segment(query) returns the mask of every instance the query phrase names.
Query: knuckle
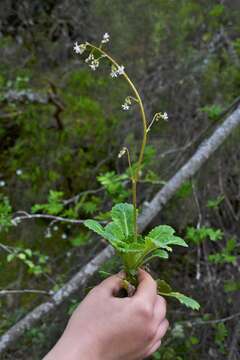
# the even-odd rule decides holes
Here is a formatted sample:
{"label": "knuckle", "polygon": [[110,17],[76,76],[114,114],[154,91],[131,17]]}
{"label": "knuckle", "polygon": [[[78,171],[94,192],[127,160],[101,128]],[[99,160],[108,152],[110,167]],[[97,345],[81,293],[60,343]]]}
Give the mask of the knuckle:
{"label": "knuckle", "polygon": [[166,309],[167,307],[167,302],[165,298],[161,296],[159,296],[159,300],[161,304],[162,307]]}
{"label": "knuckle", "polygon": [[152,317],[152,310],[151,306],[147,305],[149,304],[141,303],[143,304],[139,304],[138,308],[138,312],[141,318],[142,318],[146,321],[151,319]]}
{"label": "knuckle", "polygon": [[146,330],[146,340],[149,342],[151,342],[154,338],[156,334],[156,331],[155,326],[154,328],[151,324]]}

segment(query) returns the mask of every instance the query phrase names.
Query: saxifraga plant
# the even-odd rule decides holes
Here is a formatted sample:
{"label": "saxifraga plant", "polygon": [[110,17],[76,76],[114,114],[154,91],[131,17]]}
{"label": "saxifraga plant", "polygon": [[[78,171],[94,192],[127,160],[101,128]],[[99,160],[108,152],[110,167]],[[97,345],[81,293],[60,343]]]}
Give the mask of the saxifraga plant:
{"label": "saxifraga plant", "polygon": [[[168,259],[173,245],[188,246],[183,239],[175,235],[175,230],[171,227],[167,225],[160,225],[152,229],[147,235],[143,236],[138,233],[137,222],[137,185],[139,178],[146,144],[149,131],[154,123],[161,119],[167,120],[168,116],[167,113],[156,113],[150,123],[148,124],[143,104],[140,96],[134,84],[127,74],[123,65],[119,65],[103,48],[110,39],[109,33],[105,33],[101,41],[99,47],[87,42],[82,44],[74,43],[74,51],[78,54],[82,54],[89,51],[88,55],[85,61],[94,72],[97,69],[102,59],[106,59],[111,65],[111,70],[110,74],[112,78],[116,78],[120,76],[124,77],[131,89],[132,94],[126,97],[122,106],[123,110],[128,110],[133,102],[139,106],[143,129],[143,135],[141,147],[138,159],[134,167],[132,165],[130,153],[127,147],[123,147],[118,156],[121,157],[126,154],[131,175],[132,191],[132,204],[126,203],[119,203],[114,206],[111,211],[111,215],[112,221],[104,227],[96,220],[89,219],[84,222],[84,225],[108,241],[113,247],[122,260],[125,277],[123,281],[123,286],[127,291],[129,296],[137,285],[137,275],[138,269],[154,258]],[[193,309],[198,310],[200,306],[196,301],[178,292],[174,292],[168,284],[163,280],[157,280],[158,284],[158,291],[160,295],[176,298],[185,305]]]}

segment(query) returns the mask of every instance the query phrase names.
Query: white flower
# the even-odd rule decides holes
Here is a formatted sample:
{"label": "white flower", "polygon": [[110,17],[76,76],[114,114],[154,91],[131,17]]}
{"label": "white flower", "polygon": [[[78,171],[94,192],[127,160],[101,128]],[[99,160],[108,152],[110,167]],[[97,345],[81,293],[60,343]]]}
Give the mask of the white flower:
{"label": "white flower", "polygon": [[21,169],[17,169],[16,171],[16,175],[19,176],[21,176],[23,172]]}
{"label": "white flower", "polygon": [[118,158],[120,158],[126,153],[127,149],[126,147],[123,147],[120,151],[118,155]]}
{"label": "white flower", "polygon": [[86,64],[87,63],[93,60],[94,60],[94,55],[93,54],[89,54],[88,58],[85,59]]}
{"label": "white flower", "polygon": [[63,238],[61,239],[67,239],[67,237],[66,233],[63,233],[61,237]]}
{"label": "white flower", "polygon": [[53,229],[55,231],[57,231],[59,229],[58,226],[54,226]]}
{"label": "white flower", "polygon": [[113,79],[114,78],[118,77],[118,76],[123,74],[124,72],[124,66],[120,66],[117,68],[114,66],[112,66],[112,69],[110,75]]}
{"label": "white flower", "polygon": [[86,49],[86,44],[79,44],[76,42],[75,42],[74,46],[73,50],[74,48],[75,53],[80,54],[82,54]]}
{"label": "white flower", "polygon": [[106,32],[103,36],[103,38],[101,42],[104,43],[105,43],[109,42],[110,38],[110,35],[107,33]]}
{"label": "white flower", "polygon": [[4,187],[6,185],[5,181],[1,180],[3,181],[0,181],[0,187]]}
{"label": "white flower", "polygon": [[168,115],[165,111],[162,115],[161,113],[161,118],[164,120],[168,120]]}
{"label": "white flower", "polygon": [[124,66],[120,65],[122,66],[119,66],[117,71],[119,75],[122,75],[124,72],[124,68],[125,70]]}
{"label": "white flower", "polygon": [[99,61],[96,59],[94,59],[89,66],[90,66],[90,68],[94,71],[98,68],[99,64]]}
{"label": "white flower", "polygon": [[118,77],[118,75],[117,71],[112,70],[110,74],[111,77],[113,78]]}
{"label": "white flower", "polygon": [[122,109],[127,111],[128,109],[129,111],[129,107],[130,108],[128,104],[124,103],[123,105],[122,103]]}

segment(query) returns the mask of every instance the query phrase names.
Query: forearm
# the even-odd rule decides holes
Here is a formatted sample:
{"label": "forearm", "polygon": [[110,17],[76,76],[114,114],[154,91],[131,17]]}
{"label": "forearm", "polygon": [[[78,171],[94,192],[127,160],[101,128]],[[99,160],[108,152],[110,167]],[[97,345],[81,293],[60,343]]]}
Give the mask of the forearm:
{"label": "forearm", "polygon": [[92,346],[84,341],[80,335],[77,343],[75,340],[67,339],[62,336],[57,343],[53,348],[43,359],[44,360],[83,360],[81,359],[88,360],[100,360],[100,359],[94,346]]}

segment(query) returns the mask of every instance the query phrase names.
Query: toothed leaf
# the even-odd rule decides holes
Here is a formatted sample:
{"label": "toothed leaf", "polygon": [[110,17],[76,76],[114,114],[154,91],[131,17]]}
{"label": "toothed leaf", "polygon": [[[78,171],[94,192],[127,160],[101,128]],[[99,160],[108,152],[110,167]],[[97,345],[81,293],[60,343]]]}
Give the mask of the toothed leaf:
{"label": "toothed leaf", "polygon": [[112,236],[118,240],[124,240],[125,237],[124,236],[123,232],[121,228],[117,223],[111,222],[105,227],[105,229],[104,230],[109,233],[113,235]]}
{"label": "toothed leaf", "polygon": [[101,224],[94,220],[90,219],[84,221],[84,225],[99,235],[107,240],[115,247],[115,243],[117,239],[112,233],[105,231]]}
{"label": "toothed leaf", "polygon": [[84,221],[84,225],[90,229],[91,230],[95,232],[99,235],[103,237],[105,237],[105,233],[104,229],[100,223],[94,220],[90,219]]}
{"label": "toothed leaf", "polygon": [[167,225],[160,225],[151,230],[147,237],[151,239],[156,245],[156,246],[164,248],[169,245],[177,245],[186,247],[188,246],[184,240],[174,235],[175,231],[173,228]]}
{"label": "toothed leaf", "polygon": [[134,232],[134,209],[133,205],[126,203],[121,203],[114,206],[111,211],[111,216],[114,223],[118,225],[121,229],[122,233],[123,233],[125,238],[127,239],[133,236]]}
{"label": "toothed leaf", "polygon": [[199,310],[200,306],[200,304],[198,302],[191,298],[181,293],[177,292],[171,292],[165,295],[168,296],[176,298],[179,302],[183,304],[187,307],[192,309],[193,310]]}

